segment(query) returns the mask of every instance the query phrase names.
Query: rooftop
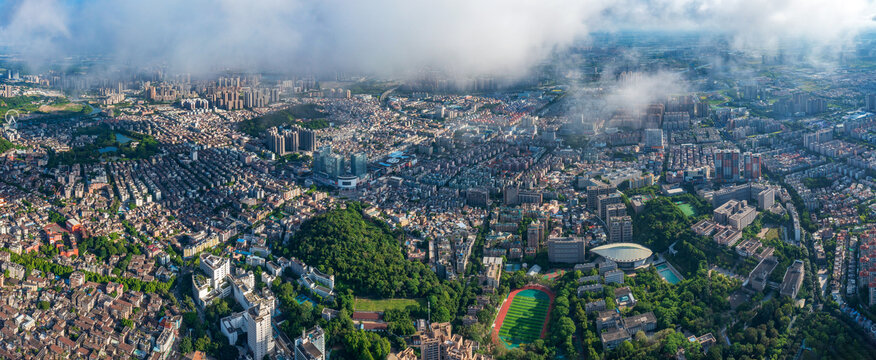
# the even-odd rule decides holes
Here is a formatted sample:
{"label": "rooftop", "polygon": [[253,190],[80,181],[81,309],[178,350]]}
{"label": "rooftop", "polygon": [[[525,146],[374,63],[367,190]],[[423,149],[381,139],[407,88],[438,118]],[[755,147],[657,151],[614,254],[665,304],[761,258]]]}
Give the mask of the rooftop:
{"label": "rooftop", "polygon": [[643,260],[651,256],[653,251],[641,245],[633,243],[614,243],[593,248],[591,251],[609,260],[620,262],[631,262]]}

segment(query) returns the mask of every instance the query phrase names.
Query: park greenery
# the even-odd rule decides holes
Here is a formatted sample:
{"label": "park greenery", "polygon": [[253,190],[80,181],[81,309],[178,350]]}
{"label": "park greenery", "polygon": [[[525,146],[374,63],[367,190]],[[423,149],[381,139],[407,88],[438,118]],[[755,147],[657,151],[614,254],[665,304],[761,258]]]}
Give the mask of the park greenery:
{"label": "park greenery", "polygon": [[398,83],[387,81],[366,80],[353,83],[345,86],[352,94],[362,94],[379,95],[387,90],[388,90],[399,85]]}
{"label": "park greenery", "polygon": [[646,203],[644,209],[633,218],[633,230],[642,244],[656,252],[664,252],[685,233],[685,230],[689,230],[689,220],[683,213],[670,199],[664,197],[660,197]]}
{"label": "park greenery", "polygon": [[817,189],[824,188],[828,187],[832,185],[833,181],[823,176],[819,176],[817,177],[806,177],[802,179],[803,185],[810,189]]}
{"label": "park greenery", "polygon": [[[400,244],[404,239],[404,232],[391,229],[385,222],[364,217],[360,203],[348,203],[346,208],[337,208],[312,218],[305,222],[288,245],[276,250],[283,256],[293,256],[326,273],[335,275],[337,292],[344,294],[349,290],[353,293],[375,299],[402,298],[424,298],[431,308],[432,321],[442,322],[459,320],[465,313],[467,306],[475,302],[477,282],[439,280],[436,274],[422,263],[405,260]],[[428,310],[418,300],[419,306],[405,307],[415,318],[426,318]],[[354,300],[351,296],[350,305],[351,314]]]}
{"label": "park greenery", "polygon": [[[328,332],[329,344],[345,347],[343,358],[383,358],[387,338],[397,350],[404,345],[403,336],[408,336],[415,332],[412,320],[430,317],[433,322],[452,322],[455,332],[482,343],[489,341],[490,324],[495,316],[495,309],[487,308],[478,313],[478,323],[466,327],[460,324],[470,305],[474,305],[482,291],[477,279],[439,280],[436,274],[422,263],[405,260],[400,245],[406,235],[401,231],[393,230],[383,221],[365,218],[360,203],[348,203],[346,208],[337,208],[306,221],[287,246],[275,250],[281,256],[293,256],[336,277],[335,290],[339,293],[334,300],[323,299],[297,284],[289,274],[275,281],[272,287],[279,301],[283,319],[278,327],[291,338],[300,335],[300,331],[319,323]],[[368,303],[369,310],[382,310],[389,327],[385,338],[379,338],[356,329],[350,319],[358,303]],[[504,277],[498,291],[490,295],[496,304],[513,287],[523,286],[525,281],[521,272]],[[324,306],[339,310],[337,318],[327,321],[319,317]],[[307,301],[296,300],[301,294],[316,300],[314,305]],[[364,300],[355,296],[368,296]]]}
{"label": "park greenery", "polygon": [[40,96],[15,96],[10,98],[5,98],[0,101],[0,113],[5,114],[9,110],[17,110],[21,112],[36,112],[40,105],[40,102],[45,99]]}
{"label": "park greenery", "polygon": [[558,137],[563,140],[564,144],[569,147],[575,149],[584,149],[589,142],[589,138],[582,134],[570,133],[568,134],[558,134]]}
{"label": "park greenery", "polygon": [[2,138],[0,138],[0,153],[4,153],[9,150],[13,148],[15,146],[13,143],[6,139]]}
{"label": "park greenery", "polygon": [[[586,293],[579,298],[576,293],[579,277],[596,273],[569,272],[558,278],[551,284],[557,295],[547,337],[513,350],[500,352],[499,359],[545,359],[568,358],[605,359],[641,359],[674,358],[679,349],[683,348],[687,359],[773,359],[794,358],[804,340],[806,349],[802,353],[803,359],[827,358],[848,359],[871,358],[872,347],[862,341],[863,337],[855,333],[843,322],[825,313],[813,313],[796,308],[790,298],[776,297],[767,300],[759,293],[733,309],[728,299],[730,295],[740,291],[741,282],[703,269],[674,286],[662,279],[653,267],[626,278],[625,284],[606,284],[602,292]],[[584,303],[604,299],[608,310],[616,309],[625,317],[653,311],[658,321],[656,332],[648,336],[640,332],[614,350],[603,351],[595,324],[595,314],[584,312]],[[614,297],[614,288],[629,286],[638,302],[634,308],[618,309]],[[706,351],[698,343],[687,341],[687,334],[702,335],[711,332],[718,341]],[[507,276],[512,285],[518,285],[530,279],[521,272]],[[726,344],[722,334],[726,334],[731,345]],[[797,322],[791,327],[794,316]]]}
{"label": "park greenery", "polygon": [[34,95],[22,95],[9,98],[4,98],[0,99],[0,120],[6,121],[4,118],[7,111],[14,110],[18,111],[23,114],[29,113],[40,114],[52,114],[60,116],[69,116],[74,115],[79,116],[89,114],[92,110],[91,106],[86,104],[72,103],[66,97],[53,97]]}
{"label": "park greenery", "polygon": [[873,347],[867,345],[865,338],[853,332],[847,324],[826,312],[802,314],[798,317],[796,327],[800,332],[790,348],[796,349],[803,345],[807,348],[801,355],[801,359],[864,359],[873,357]]}
{"label": "park greenery", "polygon": [[353,311],[354,298],[351,289],[339,294],[337,298],[326,305],[339,309],[337,318],[330,320],[321,319],[321,314],[324,307],[322,303],[313,304],[306,301],[298,302],[297,298],[304,294],[305,289],[297,283],[282,280],[278,277],[271,286],[280,303],[279,311],[283,315],[278,319],[279,329],[290,338],[300,336],[301,332],[317,324],[322,326],[327,335],[327,347],[341,346],[332,356],[347,359],[381,359],[386,357],[391,348],[390,339],[398,346],[405,344],[399,337],[413,334],[415,330],[409,312],[405,310],[389,310],[385,312],[384,318],[389,324],[389,333],[384,337],[377,334],[356,329],[351,318]]}
{"label": "park greenery", "polygon": [[382,297],[422,297],[430,294],[433,289],[440,286],[437,276],[423,264],[406,260],[399,245],[404,233],[400,231],[392,231],[385,222],[371,220],[363,218],[360,205],[354,203],[348,205],[346,209],[337,209],[317,216],[305,222],[296,234],[289,247],[285,248],[285,255],[295,256],[306,263],[335,276],[341,285],[341,289],[348,288],[359,294],[370,294]]}
{"label": "park greenery", "polygon": [[[49,167],[55,167],[59,165],[86,164],[98,162],[102,160],[116,157],[133,160],[151,157],[158,151],[158,143],[152,136],[120,129],[113,129],[106,125],[100,125],[92,127],[80,128],[74,132],[74,137],[81,136],[96,136],[94,142],[73,148],[69,151],[61,152],[49,151]],[[123,143],[119,139],[119,134],[132,140]]]}
{"label": "park greenery", "polygon": [[305,164],[310,162],[312,158],[308,155],[295,152],[290,154],[285,155],[279,158],[278,161],[298,164],[305,163]]}
{"label": "park greenery", "polygon": [[180,335],[181,339],[179,349],[182,354],[188,354],[194,351],[202,351],[214,358],[222,360],[238,359],[238,351],[236,345],[245,345],[246,336],[238,337],[238,344],[230,345],[220,330],[220,319],[243,310],[237,302],[232,299],[220,298],[208,305],[204,310],[202,320],[188,297],[186,302],[190,303],[187,307],[190,311],[183,313]]}
{"label": "park greenery", "polygon": [[636,161],[637,158],[635,154],[633,154],[616,151],[610,154],[612,160],[628,162],[632,162]]}
{"label": "park greenery", "polygon": [[[123,284],[125,289],[136,291],[141,291],[147,293],[166,293],[174,284],[175,278],[170,281],[165,282],[159,281],[145,281],[135,278],[116,275],[102,275],[87,271],[81,271],[85,276],[86,281],[90,281],[103,284],[111,282]],[[69,266],[57,264],[48,260],[39,253],[32,252],[27,254],[19,254],[11,253],[10,258],[12,262],[23,265],[28,273],[35,270],[49,274],[53,274],[61,278],[68,278],[70,274],[74,272],[73,268]],[[9,250],[2,249],[4,252]]]}
{"label": "park greenery", "polygon": [[259,136],[268,129],[275,127],[282,126],[289,127],[295,125],[310,129],[321,129],[329,127],[329,122],[325,119],[329,114],[325,113],[317,104],[298,104],[282,110],[271,112],[261,116],[245,120],[239,123],[239,131],[255,137]]}

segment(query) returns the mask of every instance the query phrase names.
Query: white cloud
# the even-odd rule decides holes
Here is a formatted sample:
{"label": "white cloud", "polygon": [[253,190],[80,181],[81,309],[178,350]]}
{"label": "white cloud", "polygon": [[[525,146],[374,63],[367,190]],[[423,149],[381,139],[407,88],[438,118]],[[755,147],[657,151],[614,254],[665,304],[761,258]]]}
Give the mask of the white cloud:
{"label": "white cloud", "polygon": [[736,48],[774,49],[780,41],[805,42],[815,47],[845,45],[855,34],[871,26],[876,9],[871,0],[551,0],[539,1],[517,0],[443,1],[399,0],[348,1],[336,0],[264,0],[260,1],[210,0],[84,0],[70,3],[53,0],[8,0],[0,8],[8,13],[0,16],[0,44],[6,44],[35,62],[48,62],[72,53],[103,53],[115,57],[120,63],[137,65],[163,63],[183,71],[208,71],[229,67],[284,71],[341,69],[398,75],[415,72],[424,67],[439,67],[461,75],[522,73],[552,53],[588,36],[590,32],[622,29],[657,30],[702,30],[727,34]]}

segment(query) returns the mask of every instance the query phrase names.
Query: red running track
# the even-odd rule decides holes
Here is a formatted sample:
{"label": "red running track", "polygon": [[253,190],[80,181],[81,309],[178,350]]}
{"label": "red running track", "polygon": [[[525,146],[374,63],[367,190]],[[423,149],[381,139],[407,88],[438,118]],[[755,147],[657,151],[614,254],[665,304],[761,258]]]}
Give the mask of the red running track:
{"label": "red running track", "polygon": [[492,340],[495,345],[499,346],[503,346],[503,345],[499,337],[499,333],[505,317],[516,294],[521,291],[531,289],[545,292],[549,297],[549,308],[546,317],[545,317],[542,330],[540,334],[540,338],[544,338],[546,334],[548,324],[552,310],[555,298],[555,294],[548,288],[544,286],[536,284],[530,284],[521,288],[511,291],[502,306],[497,316],[492,332]]}

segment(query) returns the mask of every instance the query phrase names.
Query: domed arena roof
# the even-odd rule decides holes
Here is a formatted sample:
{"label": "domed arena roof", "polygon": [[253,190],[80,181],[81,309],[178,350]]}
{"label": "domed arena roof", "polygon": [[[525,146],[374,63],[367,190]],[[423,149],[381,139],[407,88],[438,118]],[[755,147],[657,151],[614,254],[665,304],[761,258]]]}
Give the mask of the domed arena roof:
{"label": "domed arena roof", "polygon": [[626,263],[638,261],[648,258],[652,255],[652,251],[649,249],[641,245],[633,243],[614,243],[595,247],[590,251],[611,261]]}

